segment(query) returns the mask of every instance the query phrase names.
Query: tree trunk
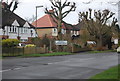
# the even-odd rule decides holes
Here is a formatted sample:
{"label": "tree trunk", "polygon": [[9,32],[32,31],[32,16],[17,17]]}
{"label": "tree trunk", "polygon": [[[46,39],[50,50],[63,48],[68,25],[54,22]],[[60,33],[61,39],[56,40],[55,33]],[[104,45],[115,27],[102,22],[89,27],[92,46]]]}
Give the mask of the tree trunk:
{"label": "tree trunk", "polygon": [[[58,40],[61,41],[62,39],[62,34],[61,32],[62,28],[62,24],[61,26],[62,22],[61,20],[58,20]],[[63,51],[63,46],[61,45],[58,46],[58,51],[61,52]]]}
{"label": "tree trunk", "polygon": [[62,28],[62,24],[61,26],[62,22],[61,20],[58,20],[58,40],[62,40],[62,34],[61,32]]}
{"label": "tree trunk", "polygon": [[101,50],[100,51],[104,49],[102,49],[103,45],[103,40],[101,34],[98,40],[97,38],[97,50]]}

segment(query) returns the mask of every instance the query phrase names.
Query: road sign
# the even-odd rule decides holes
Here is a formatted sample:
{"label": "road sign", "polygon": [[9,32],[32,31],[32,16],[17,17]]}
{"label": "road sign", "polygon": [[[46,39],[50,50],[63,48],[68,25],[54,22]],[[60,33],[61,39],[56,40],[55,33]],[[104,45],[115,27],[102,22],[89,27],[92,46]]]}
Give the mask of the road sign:
{"label": "road sign", "polygon": [[67,45],[67,41],[61,41],[57,40],[59,41],[55,41],[55,45]]}

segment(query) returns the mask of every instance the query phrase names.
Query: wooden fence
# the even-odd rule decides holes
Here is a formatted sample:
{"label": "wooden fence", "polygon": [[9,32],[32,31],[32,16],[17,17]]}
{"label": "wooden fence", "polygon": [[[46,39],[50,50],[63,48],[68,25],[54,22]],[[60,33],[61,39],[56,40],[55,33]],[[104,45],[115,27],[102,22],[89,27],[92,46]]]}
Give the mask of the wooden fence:
{"label": "wooden fence", "polygon": [[37,47],[30,47],[28,48],[2,48],[2,56],[19,56],[25,54],[36,54],[47,53],[48,51],[48,49],[47,48]]}

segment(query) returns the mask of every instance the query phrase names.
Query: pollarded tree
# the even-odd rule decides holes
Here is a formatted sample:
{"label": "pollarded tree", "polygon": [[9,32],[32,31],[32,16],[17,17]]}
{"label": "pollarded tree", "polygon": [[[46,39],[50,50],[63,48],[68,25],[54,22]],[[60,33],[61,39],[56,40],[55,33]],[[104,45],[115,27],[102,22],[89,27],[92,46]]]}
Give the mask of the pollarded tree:
{"label": "pollarded tree", "polygon": [[[4,5],[4,9],[6,10],[10,10],[13,12],[18,8],[18,4],[19,4],[18,0],[13,0],[9,3],[11,4]],[[11,9],[12,9],[13,10],[11,10]]]}
{"label": "pollarded tree", "polygon": [[[46,13],[51,15],[51,16],[54,20],[54,22],[56,22],[58,26],[58,39],[61,40],[62,40],[62,31],[61,33],[63,19],[67,16],[70,12],[75,11],[76,7],[75,5],[76,5],[73,1],[73,3],[66,1],[68,0],[66,0],[63,4],[61,0],[50,0],[50,1],[52,4],[51,9],[54,10],[50,12],[46,7],[45,12]],[[64,9],[67,8],[69,9],[65,11]]]}
{"label": "pollarded tree", "polygon": [[[115,13],[112,12],[106,9],[102,11],[99,10],[97,11],[94,10],[94,14],[92,18],[92,9],[88,9],[90,10],[85,12],[80,12],[79,15],[79,19],[85,23],[85,27],[86,27],[90,35],[94,37],[95,38],[97,42],[97,46],[100,47],[101,47],[105,44],[102,43],[104,43],[104,39],[107,37],[112,37],[113,31],[111,30],[113,30],[116,23],[117,23],[117,19],[114,17],[114,19],[113,17]],[[111,25],[107,25],[108,20],[110,19],[113,18],[113,22],[112,20],[112,23],[108,23]]]}

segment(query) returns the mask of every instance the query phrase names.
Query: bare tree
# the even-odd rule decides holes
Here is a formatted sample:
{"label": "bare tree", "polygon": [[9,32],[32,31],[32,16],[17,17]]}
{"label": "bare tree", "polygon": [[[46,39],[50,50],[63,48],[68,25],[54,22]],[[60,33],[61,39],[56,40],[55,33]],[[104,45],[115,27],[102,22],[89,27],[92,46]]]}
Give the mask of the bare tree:
{"label": "bare tree", "polygon": [[36,18],[33,14],[31,18],[26,17],[25,20],[30,23],[34,22],[36,19]]}
{"label": "bare tree", "polygon": [[[46,13],[51,15],[51,16],[57,24],[58,26],[58,39],[61,40],[62,40],[62,33],[61,32],[63,19],[72,11],[75,11],[76,7],[75,5],[76,5],[73,1],[73,3],[66,1],[68,0],[66,0],[63,4],[61,0],[51,0],[49,1],[53,4],[52,5],[51,7],[53,11],[50,12],[46,7],[45,12]],[[67,8],[65,7],[69,7],[68,10],[64,11],[63,9]]]}
{"label": "bare tree", "polygon": [[12,5],[14,5],[12,10],[10,11],[14,12],[17,8],[19,3],[18,0],[12,0],[8,6],[7,5],[7,9],[9,9],[9,11],[12,7]]}
{"label": "bare tree", "polygon": [[117,20],[114,16],[112,23],[109,24],[111,25],[107,25],[107,21],[113,17],[115,13],[111,12],[110,11],[106,9],[102,11],[98,10],[99,11],[94,10],[94,14],[92,18],[92,9],[88,9],[90,10],[85,12],[80,12],[79,15],[79,19],[82,21],[84,21],[86,27],[89,33],[89,34],[97,39],[97,44],[100,48],[101,47],[103,46],[104,38],[109,35],[111,38],[112,36],[113,32],[112,34],[112,28],[113,30],[115,25],[117,22]]}

